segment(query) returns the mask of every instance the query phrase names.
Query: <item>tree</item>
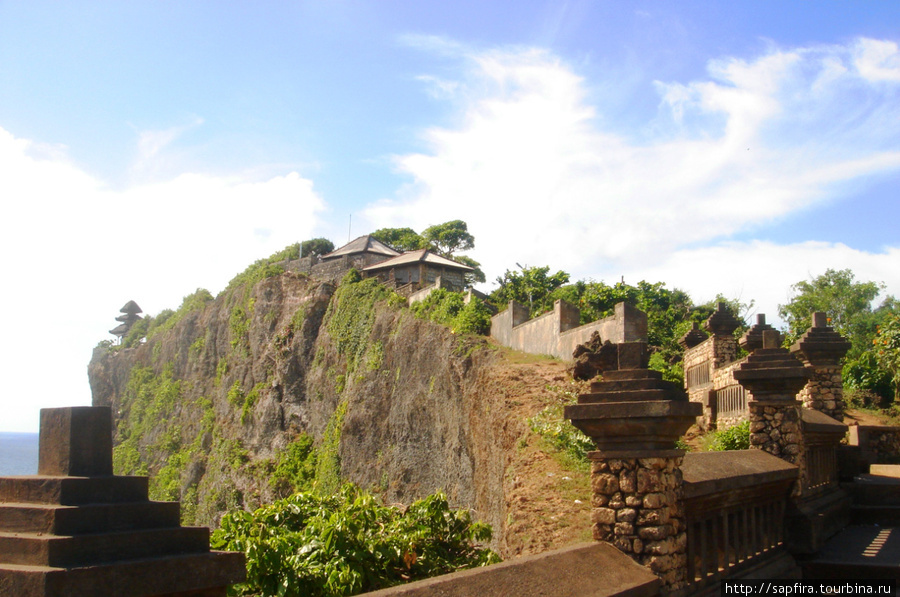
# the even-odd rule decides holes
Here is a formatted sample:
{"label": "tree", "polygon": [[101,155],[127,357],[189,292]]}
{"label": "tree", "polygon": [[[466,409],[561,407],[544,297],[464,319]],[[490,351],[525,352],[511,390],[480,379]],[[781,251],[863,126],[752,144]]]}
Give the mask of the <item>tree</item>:
{"label": "tree", "polygon": [[487,281],[484,273],[480,268],[480,263],[470,257],[461,255],[453,258],[456,261],[473,268],[475,271],[465,274],[466,286],[471,287],[478,283],[483,283]]}
{"label": "tree", "polygon": [[506,270],[504,274],[496,279],[499,286],[491,295],[492,302],[502,305],[514,300],[529,307],[530,316],[534,317],[550,309],[553,303],[552,292],[565,284],[569,281],[569,274],[561,270],[549,275],[550,266],[536,267],[530,267],[517,264],[521,271]]}
{"label": "tree", "polygon": [[423,237],[410,228],[384,228],[377,230],[369,235],[399,252],[404,252],[418,250],[426,247],[427,243]]}
{"label": "tree", "polygon": [[880,366],[892,375],[892,384],[894,392],[894,401],[900,399],[900,316],[891,313],[878,328],[873,343],[876,358]]}
{"label": "tree", "polygon": [[840,270],[827,269],[825,273],[808,281],[801,281],[791,286],[795,294],[789,303],[778,307],[779,316],[789,325],[790,340],[799,337],[811,324],[811,314],[817,311],[826,313],[836,331],[848,338],[857,350],[862,349],[860,342],[867,334],[867,328],[873,327],[870,317],[873,312],[871,304],[885,285],[881,283],[871,282],[856,282],[854,275],[850,269]]}
{"label": "tree", "polygon": [[330,240],[323,238],[317,238],[301,242],[301,258],[324,255],[335,250],[334,244]]}
{"label": "tree", "polygon": [[465,251],[474,248],[474,236],[468,232],[466,223],[460,220],[455,220],[432,226],[424,230],[421,236],[437,253],[449,257],[455,252],[460,251]]}

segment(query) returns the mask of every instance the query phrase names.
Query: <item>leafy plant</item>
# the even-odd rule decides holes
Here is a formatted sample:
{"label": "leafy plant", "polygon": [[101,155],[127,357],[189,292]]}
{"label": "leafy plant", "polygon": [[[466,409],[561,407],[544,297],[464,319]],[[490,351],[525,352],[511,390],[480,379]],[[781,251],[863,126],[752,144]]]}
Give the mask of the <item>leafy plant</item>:
{"label": "leafy plant", "polygon": [[491,315],[486,305],[478,298],[474,298],[466,305],[462,293],[449,291],[445,289],[436,289],[423,300],[412,304],[410,308],[416,316],[446,325],[458,333],[464,333],[485,335],[489,333]]}
{"label": "leafy plant", "polygon": [[313,439],[307,434],[302,434],[277,454],[273,469],[268,482],[278,496],[285,497],[297,491],[307,491],[311,489],[315,479],[317,456],[313,443]]}
{"label": "leafy plant", "polygon": [[498,562],[499,556],[478,544],[491,538],[490,526],[473,521],[467,511],[450,509],[446,496],[439,493],[415,502],[406,510],[382,504],[377,498],[349,483],[334,495],[320,496],[310,493],[298,493],[252,512],[238,511],[225,515],[218,530],[213,533],[211,543],[214,548],[245,552],[247,559],[247,581],[231,588],[231,594],[293,597],[353,595],[458,570]]}
{"label": "leafy plant", "polygon": [[748,419],[738,424],[723,430],[712,432],[707,435],[704,442],[704,447],[709,451],[719,451],[744,450],[750,448],[750,423]]}

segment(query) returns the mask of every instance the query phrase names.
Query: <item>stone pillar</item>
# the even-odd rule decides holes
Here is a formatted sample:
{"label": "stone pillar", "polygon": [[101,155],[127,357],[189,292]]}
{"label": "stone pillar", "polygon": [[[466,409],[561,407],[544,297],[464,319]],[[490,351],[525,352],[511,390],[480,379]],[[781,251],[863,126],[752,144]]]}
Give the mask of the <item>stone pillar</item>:
{"label": "stone pillar", "polygon": [[807,382],[811,373],[798,360],[785,349],[780,348],[780,334],[774,330],[764,330],[763,335],[763,346],[755,351],[734,372],[734,379],[752,394],[752,399],[748,402],[752,448],[763,450],[799,467],[801,476],[794,490],[794,495],[799,495],[800,489],[805,485],[800,412],[801,404],[795,397]]}
{"label": "stone pillar", "polygon": [[592,494],[592,531],[595,539],[609,542],[641,564],[650,568],[662,581],[662,592],[669,594],[682,590],[687,584],[686,530],[683,501],[683,483],[681,468],[684,452],[675,448],[675,442],[690,426],[702,410],[699,404],[689,402],[685,393],[677,384],[662,380],[660,372],[647,370],[648,352],[645,341],[617,344],[618,370],[603,371],[603,380],[592,383],[591,393],[579,395],[578,404],[565,407],[565,417],[594,440],[598,450],[590,453]]}
{"label": "stone pillar", "polygon": [[772,326],[766,323],[766,318],[765,314],[758,314],[756,323],[749,329],[742,336],[739,340],[739,345],[749,353],[763,347],[763,333],[766,331],[771,331],[775,329]]}
{"label": "stone pillar", "polygon": [[725,303],[718,302],[716,311],[708,318],[704,324],[705,329],[711,333],[714,339],[712,359],[713,363],[713,369],[717,369],[735,360],[738,346],[733,334],[736,329],[741,326],[741,321],[734,317],[727,309]]}
{"label": "stone pillar", "polygon": [[110,407],[76,407],[41,410],[38,476],[0,477],[0,595],[17,595],[33,597],[94,597],[100,595],[126,595],[138,597],[225,597],[228,584],[245,580],[244,554],[210,551],[208,528],[179,526],[179,503],[148,501],[148,477],[112,475],[112,423]]}
{"label": "stone pillar", "polygon": [[791,346],[790,351],[812,369],[812,376],[806,386],[801,390],[799,398],[806,408],[818,411],[838,421],[843,421],[844,407],[842,384],[842,369],[840,361],[852,344],[827,324],[827,315],[822,312],[814,312],[812,316],[812,326]]}

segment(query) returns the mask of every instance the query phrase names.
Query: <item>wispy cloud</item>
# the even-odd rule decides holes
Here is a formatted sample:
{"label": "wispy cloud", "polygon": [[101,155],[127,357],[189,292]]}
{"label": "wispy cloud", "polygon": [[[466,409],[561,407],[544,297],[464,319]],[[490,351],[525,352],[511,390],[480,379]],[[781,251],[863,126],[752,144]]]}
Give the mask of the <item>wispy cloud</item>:
{"label": "wispy cloud", "polygon": [[[707,79],[685,82],[658,82],[660,109],[652,138],[629,137],[603,120],[603,107],[587,101],[588,81],[548,50],[529,48],[465,52],[456,99],[465,117],[458,126],[425,130],[426,152],[396,156],[396,167],[413,181],[398,199],[373,204],[366,213],[374,226],[409,225],[421,227],[450,218],[465,218],[477,239],[477,257],[486,264],[489,279],[516,263],[550,264],[580,276],[602,277],[652,269],[679,256],[690,260],[699,246],[718,247],[732,235],[835,198],[846,182],[900,171],[900,104],[897,100],[898,51],[895,43],[861,39],[847,45],[777,49],[753,58],[724,58],[709,62]],[[827,257],[841,252],[785,248],[785,254]],[[792,282],[807,277],[808,262],[793,261]],[[861,263],[873,257],[851,249],[847,262]],[[777,247],[766,246],[765,259],[776,259]],[[761,246],[741,245],[742,254],[750,254]],[[715,270],[695,270],[698,277]]]}

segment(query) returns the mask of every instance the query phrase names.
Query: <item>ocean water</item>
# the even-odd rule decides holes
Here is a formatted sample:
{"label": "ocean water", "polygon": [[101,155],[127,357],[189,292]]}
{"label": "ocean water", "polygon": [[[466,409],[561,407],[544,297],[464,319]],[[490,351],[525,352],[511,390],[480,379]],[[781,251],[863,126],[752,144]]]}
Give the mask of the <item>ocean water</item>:
{"label": "ocean water", "polygon": [[38,463],[39,433],[24,433],[0,432],[0,476],[23,475],[37,475]]}

